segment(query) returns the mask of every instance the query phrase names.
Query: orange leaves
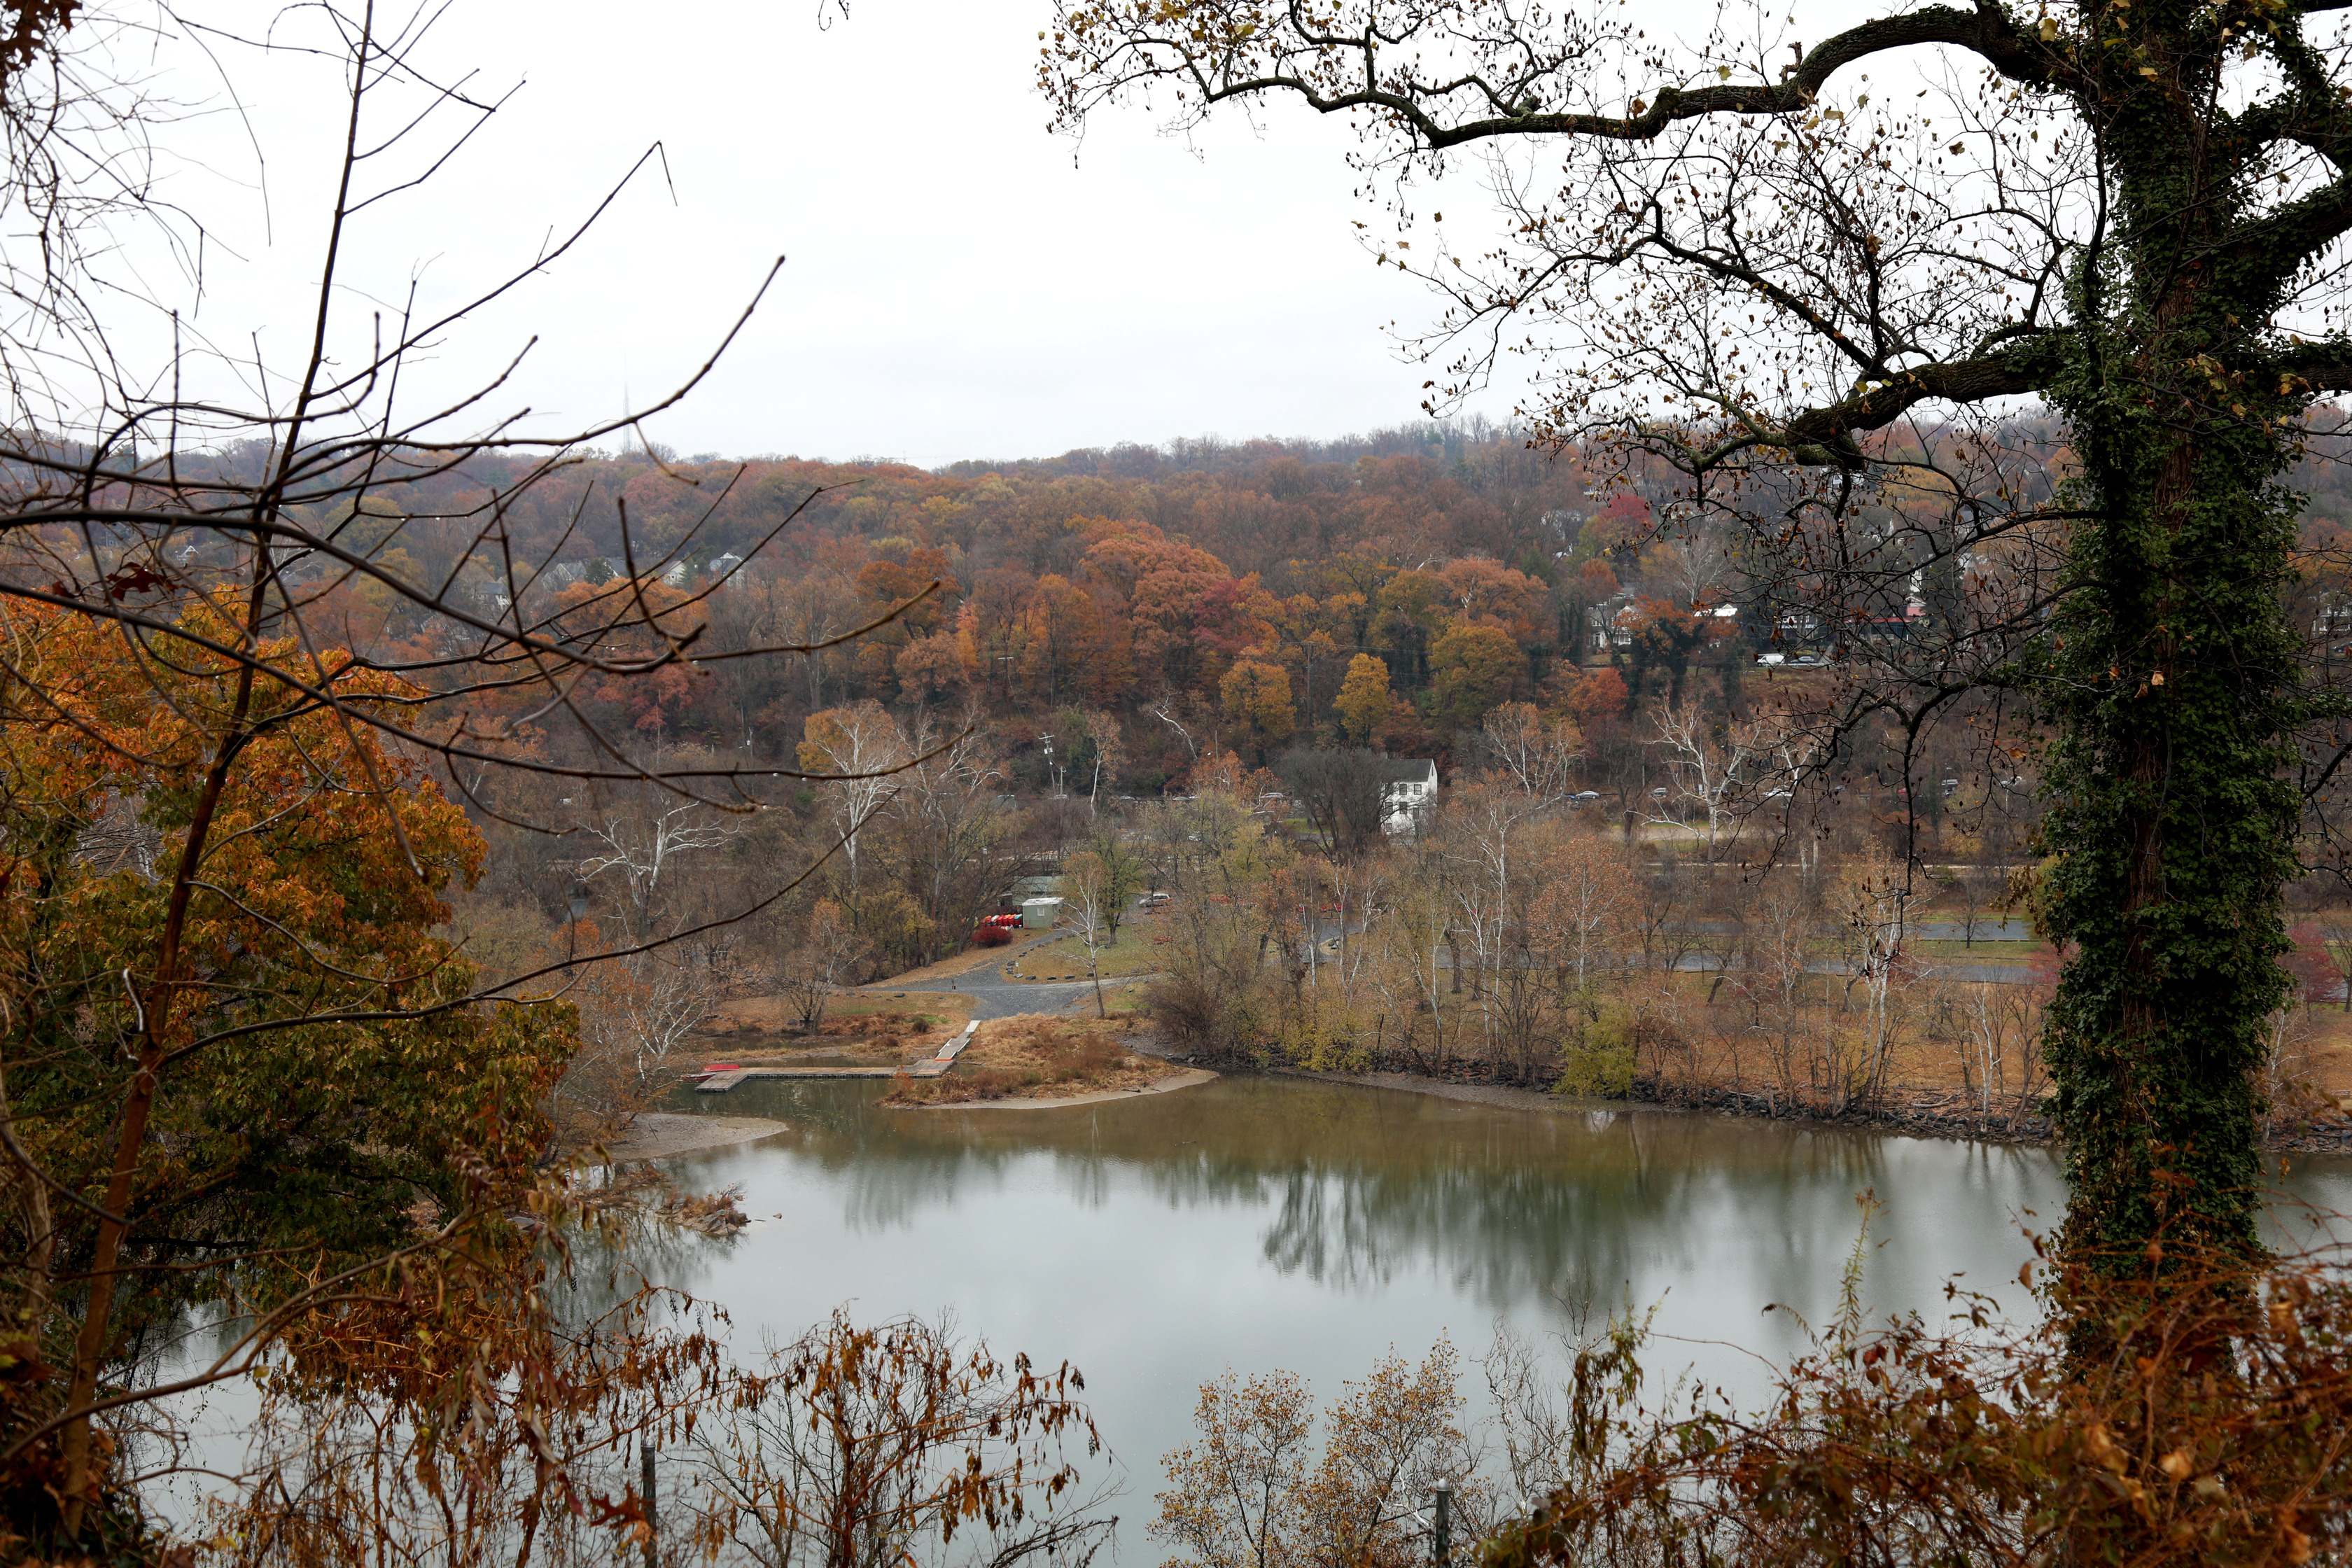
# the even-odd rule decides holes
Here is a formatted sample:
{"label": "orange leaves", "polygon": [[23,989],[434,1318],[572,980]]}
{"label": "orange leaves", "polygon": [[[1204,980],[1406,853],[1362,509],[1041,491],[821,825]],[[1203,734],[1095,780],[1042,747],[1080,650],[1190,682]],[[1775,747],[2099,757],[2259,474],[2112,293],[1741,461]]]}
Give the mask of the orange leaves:
{"label": "orange leaves", "polygon": [[1809,1354],[1781,1370],[1780,1400],[1753,1417],[1709,1408],[1689,1417],[1630,1415],[1617,1425],[1611,1457],[1579,1472],[1528,1527],[1494,1544],[1492,1564],[1685,1559],[1767,1563],[1958,1561],[2018,1565],[2054,1560],[2178,1564],[2300,1563],[2341,1544],[2346,1489],[2342,1431],[2352,1405],[2345,1327],[2352,1321],[2352,1292],[2339,1268],[2321,1259],[2288,1263],[2248,1279],[2240,1256],[2182,1258],[2158,1285],[2069,1270],[2049,1294],[2046,1319],[1940,1335],[1915,1317],[1866,1334],[1855,1318],[1831,1327]]}
{"label": "orange leaves", "polygon": [[1349,662],[1335,705],[1347,737],[1359,745],[1366,744],[1390,709],[1391,692],[1388,668],[1384,661],[1368,654],[1357,654]]}
{"label": "orange leaves", "polygon": [[[573,1047],[565,1010],[463,1005],[476,974],[434,928],[449,914],[439,895],[482,867],[481,837],[425,774],[421,752],[388,742],[368,719],[415,693],[333,648],[307,652],[289,640],[258,643],[251,679],[231,659],[183,642],[166,658],[105,622],[19,606],[0,626],[9,658],[0,689],[0,762],[16,787],[0,805],[0,941],[12,1033],[1,1039],[12,1094],[47,1110],[25,1134],[49,1173],[76,1191],[104,1191],[117,1120],[145,1052],[159,1087],[126,1206],[163,1242],[133,1238],[120,1321],[134,1329],[194,1301],[234,1300],[243,1310],[300,1299],[320,1280],[416,1243],[418,1209],[478,1216],[487,1193],[497,1214],[473,1242],[476,1264],[492,1263],[522,1243],[504,1212],[520,1209],[548,1138],[537,1106]],[[187,632],[233,647],[233,605],[196,603],[183,618]],[[357,1341],[320,1331],[306,1342],[328,1359],[362,1354]],[[197,810],[206,775],[220,781],[210,817]],[[174,907],[184,910],[176,949],[163,940]],[[215,1255],[238,1258],[234,1273],[209,1266]]]}
{"label": "orange leaves", "polygon": [[1261,746],[1277,744],[1290,736],[1297,723],[1288,673],[1278,665],[1245,658],[1234,664],[1219,685],[1221,702],[1224,714]]}

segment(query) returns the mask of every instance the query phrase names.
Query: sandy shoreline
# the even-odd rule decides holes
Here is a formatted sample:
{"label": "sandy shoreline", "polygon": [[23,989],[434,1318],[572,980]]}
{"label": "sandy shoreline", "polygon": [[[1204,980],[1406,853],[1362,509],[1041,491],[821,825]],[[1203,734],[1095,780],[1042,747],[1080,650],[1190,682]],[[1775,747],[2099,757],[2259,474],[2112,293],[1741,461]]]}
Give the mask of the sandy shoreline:
{"label": "sandy shoreline", "polygon": [[709,1116],[660,1112],[642,1112],[635,1120],[625,1133],[606,1142],[605,1152],[615,1163],[667,1158],[756,1140],[786,1130],[786,1123],[770,1119],[740,1116]]}
{"label": "sandy shoreline", "polygon": [[891,1110],[1015,1110],[1059,1109],[1128,1100],[1193,1087],[1213,1080],[1221,1075],[1210,1069],[1195,1068],[1184,1070],[1139,1089],[1102,1090],[1055,1098],[981,1100],[936,1103],[915,1106],[890,1106]]}

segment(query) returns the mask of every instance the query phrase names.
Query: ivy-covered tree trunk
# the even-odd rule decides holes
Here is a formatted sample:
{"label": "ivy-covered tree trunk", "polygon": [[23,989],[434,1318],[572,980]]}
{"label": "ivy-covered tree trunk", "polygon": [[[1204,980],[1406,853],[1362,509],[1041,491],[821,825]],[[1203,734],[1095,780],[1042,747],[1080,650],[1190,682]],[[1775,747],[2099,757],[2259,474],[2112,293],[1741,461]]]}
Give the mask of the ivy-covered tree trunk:
{"label": "ivy-covered tree trunk", "polygon": [[2061,618],[2051,707],[2063,733],[2051,774],[2049,922],[2053,935],[2075,944],[2049,1016],[2047,1048],[2073,1194],[2066,1238],[2074,1248],[2135,1248],[2160,1232],[2188,1241],[2251,1247],[2258,1169],[2254,1073],[2263,1060],[2268,1016],[2286,997],[2282,886],[2293,873],[2296,805],[2281,737],[2295,689],[2278,592],[2293,535],[2292,516],[2265,476],[2279,461],[2262,443],[2120,416],[2081,444],[2100,517],[2080,530],[2073,564],[2081,590]]}
{"label": "ivy-covered tree trunk", "polygon": [[[2058,741],[2050,773],[2048,924],[2075,950],[2063,970],[2046,1040],[2073,1195],[2064,1236],[2070,1252],[2137,1267],[2151,1239],[2252,1250],[2261,1174],[2256,1082],[2272,1015],[2287,998],[2282,894],[2296,866],[2297,799],[2287,735],[2305,717],[2285,604],[2299,500],[2280,483],[2305,396],[2294,378],[2243,372],[2252,332],[2281,306],[2282,271],[2258,252],[2231,266],[2225,234],[2242,215],[2248,150],[2210,144],[2231,135],[2186,93],[2142,90],[2141,51],[2186,36],[2188,5],[2161,0],[2138,19],[2141,49],[2111,49],[2100,93],[2117,163],[2116,245],[2086,254],[2073,280],[2078,328],[2052,396],[2069,419],[2081,463],[2065,594],[2042,689]],[[2210,74],[2173,60],[2192,79]]]}

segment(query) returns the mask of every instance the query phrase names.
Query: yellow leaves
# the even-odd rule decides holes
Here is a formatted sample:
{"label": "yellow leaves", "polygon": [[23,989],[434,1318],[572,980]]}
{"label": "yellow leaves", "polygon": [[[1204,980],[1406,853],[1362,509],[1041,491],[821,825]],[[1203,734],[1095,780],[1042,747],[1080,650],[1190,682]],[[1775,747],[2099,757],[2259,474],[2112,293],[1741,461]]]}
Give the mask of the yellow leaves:
{"label": "yellow leaves", "polygon": [[2039,25],[2039,37],[2043,43],[2054,42],[2059,35],[2059,24],[2055,18],[2044,16]]}
{"label": "yellow leaves", "polygon": [[2114,1442],[2104,1423],[2094,1422],[2083,1431],[2082,1447],[2086,1457],[2094,1463],[2119,1476],[2126,1466],[2127,1458],[2121,1447]]}
{"label": "yellow leaves", "polygon": [[2168,1478],[2176,1481],[2187,1479],[2194,1471],[2193,1460],[2188,1449],[2179,1448],[2163,1456],[2158,1462],[2158,1468]]}

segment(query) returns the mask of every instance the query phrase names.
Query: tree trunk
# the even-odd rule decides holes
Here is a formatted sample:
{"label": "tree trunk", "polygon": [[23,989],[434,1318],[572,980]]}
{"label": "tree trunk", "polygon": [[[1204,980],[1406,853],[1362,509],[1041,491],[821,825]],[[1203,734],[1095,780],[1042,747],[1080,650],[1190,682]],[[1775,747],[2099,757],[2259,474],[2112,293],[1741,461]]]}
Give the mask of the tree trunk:
{"label": "tree trunk", "polygon": [[2285,734],[2297,717],[2293,639],[2280,599],[2294,535],[2294,500],[2270,479],[2282,466],[2276,442],[2239,424],[2191,432],[2103,410],[2077,416],[2097,518],[2075,529],[2071,601],[2056,620],[2057,713],[2065,738],[2053,756],[2049,838],[2060,856],[2048,878],[2053,934],[2074,946],[2049,1016],[2048,1054],[2074,1194],[2063,1237],[2071,1253],[2119,1268],[2137,1267],[2149,1238],[2253,1253],[2259,1179],[2254,1075],[2265,1058],[2264,1021],[2286,998],[2282,889],[2294,871],[2298,799],[2286,776]]}

